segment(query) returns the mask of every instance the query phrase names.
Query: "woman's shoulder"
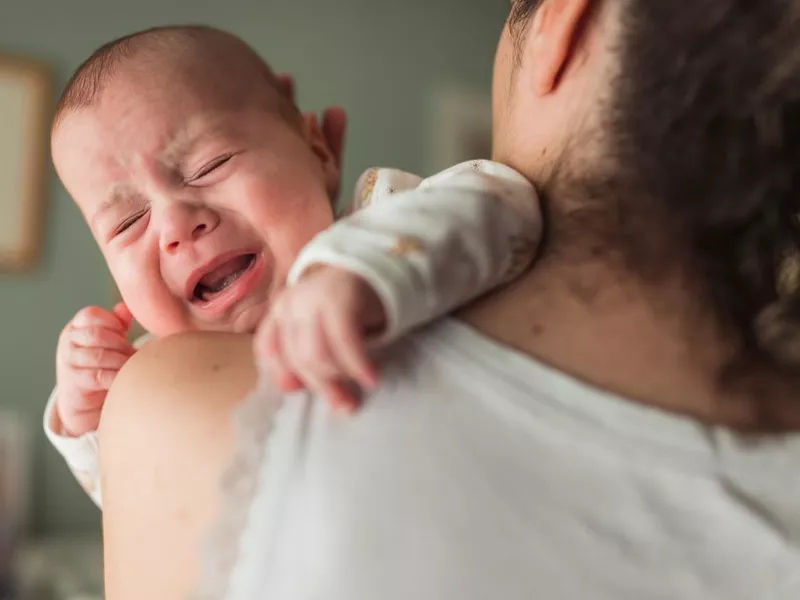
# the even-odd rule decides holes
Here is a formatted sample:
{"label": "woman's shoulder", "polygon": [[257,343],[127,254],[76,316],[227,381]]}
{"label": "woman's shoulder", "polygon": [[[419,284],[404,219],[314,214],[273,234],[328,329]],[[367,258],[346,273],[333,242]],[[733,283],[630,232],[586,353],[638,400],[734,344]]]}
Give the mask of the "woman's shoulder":
{"label": "woman's shoulder", "polygon": [[[188,333],[150,341],[132,357],[118,375],[105,401],[99,433],[99,449],[104,510],[104,551],[107,563],[115,565],[107,584],[109,597],[185,597],[198,567],[196,563],[197,545],[219,509],[221,476],[228,465],[236,442],[231,412],[256,383],[251,337],[241,335],[202,333]],[[158,569],[166,556],[170,565],[154,578],[141,578],[140,573]],[[155,543],[142,543],[150,533]]]}
{"label": "woman's shoulder", "polygon": [[135,353],[120,371],[109,391],[103,411],[103,421],[127,420],[139,415],[147,419],[170,412],[214,412],[235,403],[255,387],[257,374],[252,348],[252,337],[241,334],[202,332],[189,332],[152,340]]}
{"label": "woman's shoulder", "polygon": [[187,332],[150,340],[137,351],[121,370],[114,387],[133,384],[178,382],[186,374],[190,380],[201,380],[219,378],[226,378],[231,375],[231,371],[241,372],[255,369],[252,348],[252,337],[244,334],[213,332]]}

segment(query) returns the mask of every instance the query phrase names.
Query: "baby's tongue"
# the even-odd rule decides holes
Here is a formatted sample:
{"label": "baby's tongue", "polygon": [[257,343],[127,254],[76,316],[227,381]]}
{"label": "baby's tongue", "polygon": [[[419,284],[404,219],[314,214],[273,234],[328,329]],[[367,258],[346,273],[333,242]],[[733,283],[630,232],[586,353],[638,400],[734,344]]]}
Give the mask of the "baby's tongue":
{"label": "baby's tongue", "polygon": [[210,291],[215,292],[220,290],[231,284],[249,265],[250,259],[249,255],[242,255],[231,260],[219,266],[207,274],[200,280],[199,284]]}

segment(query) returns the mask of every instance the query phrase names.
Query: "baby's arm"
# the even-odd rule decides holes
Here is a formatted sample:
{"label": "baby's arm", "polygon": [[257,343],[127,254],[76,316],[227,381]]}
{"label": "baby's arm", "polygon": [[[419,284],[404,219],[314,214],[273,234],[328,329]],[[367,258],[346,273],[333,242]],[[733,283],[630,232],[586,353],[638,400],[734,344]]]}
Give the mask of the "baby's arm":
{"label": "baby's arm", "polygon": [[[62,420],[61,414],[66,412],[73,413],[80,417],[89,415],[90,411],[73,406],[66,406],[64,402],[65,396],[59,396],[60,387],[68,387],[68,378],[62,372],[58,384],[51,394],[44,411],[43,428],[48,439],[65,460],[70,470],[83,488],[98,507],[102,507],[98,445],[98,438],[96,428],[96,419],[82,421],[73,419],[73,424],[80,428],[72,431]],[[146,334],[134,343],[131,350],[139,348],[151,338]],[[103,410],[101,404],[97,411]],[[90,421],[94,425],[87,425]]]}
{"label": "baby's arm", "polygon": [[290,273],[289,286],[274,301],[256,336],[255,349],[279,387],[285,391],[305,388],[328,401],[335,409],[351,411],[359,404],[346,382],[351,379],[364,389],[372,388],[379,379],[365,351],[365,343],[383,344],[516,277],[534,260],[542,228],[536,191],[526,179],[508,167],[486,161],[475,161],[457,166],[427,180],[395,170],[373,169],[360,178],[354,211],[317,236],[301,253]]}
{"label": "baby's arm", "polygon": [[102,507],[102,500],[100,486],[100,476],[97,431],[91,431],[77,437],[73,437],[64,432],[57,414],[56,405],[58,389],[56,386],[51,394],[44,413],[43,425],[46,436],[50,442],[66,461],[68,467],[84,490],[98,507]]}
{"label": "baby's arm", "polygon": [[541,213],[537,195],[531,183],[513,169],[491,161],[474,161],[459,165],[423,181],[411,175],[386,169],[368,171],[359,183],[356,200],[357,210],[317,236],[301,253],[290,274],[290,282],[297,281],[310,266],[321,264],[337,267],[361,276],[381,299],[385,313],[385,328],[377,341],[390,341],[517,277],[534,259],[541,236]]}

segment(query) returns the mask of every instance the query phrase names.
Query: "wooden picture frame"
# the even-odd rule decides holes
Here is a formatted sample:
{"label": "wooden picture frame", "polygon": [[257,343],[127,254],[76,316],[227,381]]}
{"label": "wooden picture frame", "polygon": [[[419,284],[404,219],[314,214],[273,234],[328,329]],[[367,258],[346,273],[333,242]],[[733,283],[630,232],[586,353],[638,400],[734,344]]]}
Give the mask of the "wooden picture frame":
{"label": "wooden picture frame", "polygon": [[0,273],[26,271],[33,267],[39,256],[42,242],[44,210],[48,176],[48,146],[53,84],[50,70],[42,62],[0,53]]}

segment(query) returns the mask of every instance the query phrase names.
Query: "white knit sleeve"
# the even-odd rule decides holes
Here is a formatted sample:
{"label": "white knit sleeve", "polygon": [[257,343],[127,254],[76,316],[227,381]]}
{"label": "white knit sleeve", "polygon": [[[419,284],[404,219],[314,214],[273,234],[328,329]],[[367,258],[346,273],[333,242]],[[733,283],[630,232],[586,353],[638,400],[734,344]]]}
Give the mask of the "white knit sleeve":
{"label": "white knit sleeve", "polygon": [[56,387],[51,394],[44,411],[43,425],[45,433],[49,441],[64,458],[69,468],[77,480],[98,507],[102,507],[98,446],[98,436],[96,430],[77,437],[70,436],[63,431],[56,409],[56,402],[58,390]]}
{"label": "white knit sleeve", "polygon": [[412,187],[412,176],[389,170],[369,171],[358,185],[365,188],[363,208],[338,221],[315,238],[300,254],[290,273],[290,284],[313,264],[326,264],[346,269],[364,278],[381,298],[387,317],[387,327],[377,342],[386,342],[397,338],[414,328],[446,313],[519,275],[533,261],[541,235],[540,207],[534,188],[525,178],[508,167],[487,161],[473,161],[449,169]]}

